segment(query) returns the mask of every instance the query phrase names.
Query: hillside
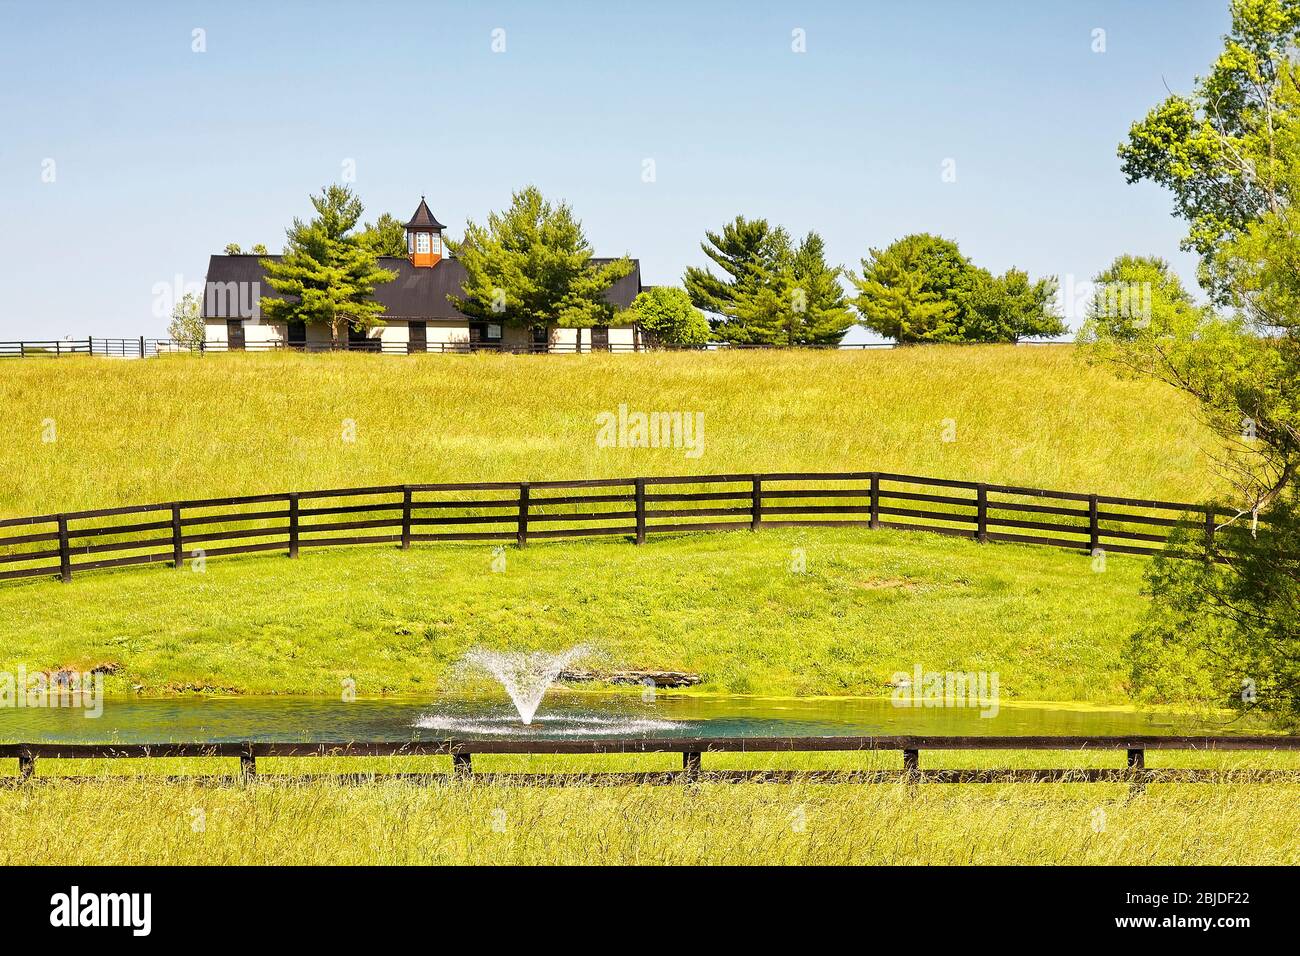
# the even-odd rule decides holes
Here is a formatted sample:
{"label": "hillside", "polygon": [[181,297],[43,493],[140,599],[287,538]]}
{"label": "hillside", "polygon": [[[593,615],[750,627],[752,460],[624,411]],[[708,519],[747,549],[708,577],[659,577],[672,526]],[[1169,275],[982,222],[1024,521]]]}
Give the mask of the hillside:
{"label": "hillside", "polygon": [[[916,533],[816,528],[679,536],[634,547],[620,541],[552,542],[508,552],[504,572],[492,574],[490,546],[421,545],[406,551],[382,547],[311,551],[295,562],[278,555],[212,560],[203,574],[148,568],[0,587],[0,617],[7,625],[0,670],[110,667],[109,693],[166,694],[196,689],[235,693],[336,695],[347,677],[362,695],[434,694],[465,651],[477,645],[556,650],[587,643],[608,667],[683,670],[703,675],[705,692],[882,696],[892,674],[921,662],[941,670],[998,670],[1007,699],[1125,702],[1127,677],[1119,653],[1146,604],[1139,594],[1142,559],[1115,556],[1096,574],[1088,556],[1042,547],[975,543]],[[795,547],[807,557],[804,574],[789,570]]]}
{"label": "hillside", "polygon": [[[582,356],[416,356],[245,354],[130,361],[88,358],[5,362],[0,368],[0,471],[20,479],[0,484],[0,515],[19,515],[195,497],[373,484],[451,480],[533,480],[676,473],[872,469],[1174,500],[1199,500],[1214,487],[1206,452],[1214,444],[1180,396],[1153,384],[1120,381],[1082,361],[1071,347],[936,347],[860,352],[756,352]],[[631,411],[704,413],[703,453],[690,459],[682,449],[600,447],[596,417],[623,404]]]}

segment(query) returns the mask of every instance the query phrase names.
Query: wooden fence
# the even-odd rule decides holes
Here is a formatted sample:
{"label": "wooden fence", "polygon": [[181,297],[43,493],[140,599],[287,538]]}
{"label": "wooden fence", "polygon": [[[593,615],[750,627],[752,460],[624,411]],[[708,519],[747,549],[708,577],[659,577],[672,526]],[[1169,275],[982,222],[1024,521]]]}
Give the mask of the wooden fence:
{"label": "wooden fence", "polygon": [[477,542],[523,546],[534,540],[602,536],[625,537],[641,545],[651,534],[790,527],[861,527],[933,532],[976,540],[1043,544],[1091,553],[1106,552],[1146,555],[1158,551],[1174,528],[1193,527],[1213,542],[1219,520],[1235,513],[1207,505],[1135,499],[874,472],[639,477],[568,481],[417,484],[270,494],[173,502],[0,519],[0,567],[0,580],[57,575],[65,582],[85,571],[155,563],[181,567],[185,560],[279,550],[296,559],[303,548],[385,543],[408,549],[415,542]]}
{"label": "wooden fence", "polygon": [[72,338],[41,340],[0,341],[0,358],[55,358],[82,355],[92,355],[125,358],[154,356],[166,352],[187,350],[171,340],[150,338],[142,336],[129,338],[88,337],[82,338]]}
{"label": "wooden fence", "polygon": [[[644,342],[603,344],[555,342],[508,345],[499,342],[467,341],[412,343],[372,339],[317,343],[289,344],[283,340],[251,341],[232,347],[227,341],[195,342],[140,336],[128,338],[91,337],[42,340],[0,341],[0,358],[53,358],[82,355],[128,358],[141,358],[180,353],[203,355],[211,353],[292,351],[316,353],[340,351],[403,355],[421,353],[454,354],[495,353],[549,355],[662,351],[797,350],[871,350],[896,348],[895,343],[883,342],[790,346],[717,342],[697,346],[653,345]],[[1069,344],[1055,341],[1023,341],[1014,344],[1025,346]]]}
{"label": "wooden fence", "polygon": [[[472,756],[506,754],[571,755],[681,753],[681,772],[628,774],[609,772],[575,775],[506,773],[492,775],[492,780],[543,782],[567,779],[586,783],[605,779],[642,782],[709,779],[721,781],[757,780],[778,782],[809,778],[860,782],[963,783],[1030,782],[1125,782],[1139,786],[1154,782],[1198,782],[1282,780],[1300,782],[1300,769],[1224,771],[1194,768],[1146,768],[1145,751],[1300,751],[1298,736],[1136,736],[881,736],[541,739],[444,740],[440,741],[287,743],[283,742],[115,744],[0,743],[0,758],[18,759],[18,775],[7,779],[21,783],[34,777],[37,759],[238,758],[243,777],[256,776],[258,758],[309,757],[392,757],[451,756],[453,776],[468,777],[473,773]],[[1016,769],[921,769],[920,751],[1125,751],[1127,764],[1124,768]],[[854,771],[722,770],[704,774],[704,754],[866,752],[870,751],[902,751],[902,770]]]}

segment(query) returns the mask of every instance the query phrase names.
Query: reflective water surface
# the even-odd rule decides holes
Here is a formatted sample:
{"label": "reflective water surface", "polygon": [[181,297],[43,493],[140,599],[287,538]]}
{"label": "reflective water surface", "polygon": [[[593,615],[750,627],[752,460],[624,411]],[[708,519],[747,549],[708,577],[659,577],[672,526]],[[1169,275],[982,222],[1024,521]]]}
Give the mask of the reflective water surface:
{"label": "reflective water surface", "polygon": [[887,699],[802,699],[657,695],[647,702],[638,695],[551,692],[531,725],[522,724],[513,706],[504,697],[358,700],[354,702],[312,698],[240,698],[106,699],[101,717],[88,720],[80,710],[36,708],[0,709],[0,742],[196,742],[279,741],[385,741],[494,738],[507,736],[550,737],[802,736],[907,734],[964,735],[1089,735],[1235,733],[1259,732],[1260,728],[1240,723],[1209,723],[1178,715],[1043,705],[1002,705],[994,718],[983,718],[976,708],[897,708]]}

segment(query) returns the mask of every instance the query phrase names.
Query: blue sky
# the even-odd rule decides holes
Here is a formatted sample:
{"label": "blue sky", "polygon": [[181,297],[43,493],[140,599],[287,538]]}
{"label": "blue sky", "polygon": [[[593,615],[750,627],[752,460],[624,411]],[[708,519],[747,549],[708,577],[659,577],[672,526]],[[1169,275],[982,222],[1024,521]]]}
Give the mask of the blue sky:
{"label": "blue sky", "polygon": [[[1024,0],[868,2],[448,3],[69,3],[0,1],[0,338],[161,334],[167,321],[153,314],[176,282],[202,282],[208,256],[232,242],[280,247],[288,221],[309,211],[308,194],[342,178],[349,160],[369,217],[388,210],[405,220],[423,194],[454,237],[529,181],[575,207],[598,254],[638,256],[645,283],[677,283],[686,265],[703,264],[702,235],[740,213],[823,234],[831,260],[856,267],[869,248],[922,229],[954,238],[979,265],[1086,280],[1122,251],[1163,255],[1192,279],[1195,261],[1177,250],[1183,230],[1159,188],[1125,183],[1114,151],[1130,125],[1171,90],[1184,90],[1214,60],[1228,25],[1227,0]],[[791,49],[796,28],[806,37],[806,53]],[[1105,53],[1093,52],[1096,29],[1105,30]],[[944,160],[955,161],[955,182],[943,181]],[[203,30],[206,52],[194,52],[194,30]],[[495,30],[504,30],[504,53],[492,50]],[[654,182],[644,182],[645,160],[654,162]]]}

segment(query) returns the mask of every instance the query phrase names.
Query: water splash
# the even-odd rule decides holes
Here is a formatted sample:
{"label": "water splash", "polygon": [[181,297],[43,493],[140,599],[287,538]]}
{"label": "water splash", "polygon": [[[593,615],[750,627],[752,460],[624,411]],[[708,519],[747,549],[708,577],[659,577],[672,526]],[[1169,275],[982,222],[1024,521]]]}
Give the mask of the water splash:
{"label": "water splash", "polygon": [[523,724],[530,724],[548,689],[567,666],[589,653],[589,648],[580,645],[558,654],[552,654],[540,651],[524,652],[504,652],[474,649],[467,653],[465,662],[489,672],[503,687],[513,702]]}
{"label": "water splash", "polygon": [[421,716],[414,724],[416,728],[464,737],[497,738],[525,734],[559,738],[591,736],[647,736],[653,734],[676,734],[693,725],[680,721],[627,715],[590,713],[548,714],[539,731],[521,725],[509,714],[471,716],[454,714],[430,713]]}

